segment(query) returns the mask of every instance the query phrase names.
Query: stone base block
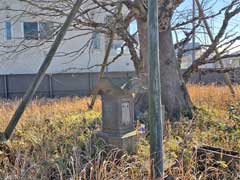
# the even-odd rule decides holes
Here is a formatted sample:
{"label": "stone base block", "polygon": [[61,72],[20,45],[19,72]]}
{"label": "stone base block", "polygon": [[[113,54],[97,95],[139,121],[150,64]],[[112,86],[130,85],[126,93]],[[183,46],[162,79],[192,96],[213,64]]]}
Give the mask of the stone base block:
{"label": "stone base block", "polygon": [[103,132],[99,132],[97,133],[97,137],[104,139],[106,142],[114,146],[124,150],[130,153],[134,153],[136,151],[137,135],[137,131],[133,131],[122,135],[117,135]]}

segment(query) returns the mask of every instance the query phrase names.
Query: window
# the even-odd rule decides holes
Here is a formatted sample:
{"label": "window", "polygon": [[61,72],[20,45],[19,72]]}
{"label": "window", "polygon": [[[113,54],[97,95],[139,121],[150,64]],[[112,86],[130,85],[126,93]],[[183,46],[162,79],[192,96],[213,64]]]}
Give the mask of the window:
{"label": "window", "polygon": [[47,39],[51,38],[51,36],[53,32],[53,28],[52,23],[44,22],[24,22],[23,25],[24,39],[29,40]]}
{"label": "window", "polygon": [[47,22],[40,22],[39,25],[39,33],[40,39],[48,39],[52,37],[53,31],[53,23]]}
{"label": "window", "polygon": [[6,40],[11,40],[12,38],[12,25],[10,21],[5,21],[5,36]]}
{"label": "window", "polygon": [[38,40],[38,23],[36,22],[24,22],[23,26],[24,34],[24,39],[29,40]]}
{"label": "window", "polygon": [[96,32],[93,32],[92,39],[93,40],[92,45],[93,49],[100,49],[100,33]]}
{"label": "window", "polygon": [[112,45],[112,50],[117,53],[120,53],[121,52],[122,44],[121,42],[114,41]]}

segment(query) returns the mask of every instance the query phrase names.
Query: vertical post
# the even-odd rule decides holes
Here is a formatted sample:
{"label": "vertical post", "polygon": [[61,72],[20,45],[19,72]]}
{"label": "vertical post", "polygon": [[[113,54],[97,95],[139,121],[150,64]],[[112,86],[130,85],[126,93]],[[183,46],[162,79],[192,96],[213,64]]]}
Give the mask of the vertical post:
{"label": "vertical post", "polygon": [[4,80],[4,96],[7,100],[8,98],[8,75],[5,75],[3,76]]}
{"label": "vertical post", "polygon": [[89,89],[88,93],[89,95],[92,89],[92,79],[91,72],[89,72],[88,75],[88,81]]}
{"label": "vertical post", "polygon": [[151,167],[151,175],[153,179],[158,178],[163,176],[163,130],[161,99],[160,73],[159,52],[159,35],[158,12],[158,0],[149,0],[148,9],[148,48],[149,70],[149,114],[150,136],[150,154],[152,162]]}
{"label": "vertical post", "polygon": [[53,98],[53,87],[52,78],[52,74],[50,74],[48,75],[49,89],[49,97],[52,98]]}

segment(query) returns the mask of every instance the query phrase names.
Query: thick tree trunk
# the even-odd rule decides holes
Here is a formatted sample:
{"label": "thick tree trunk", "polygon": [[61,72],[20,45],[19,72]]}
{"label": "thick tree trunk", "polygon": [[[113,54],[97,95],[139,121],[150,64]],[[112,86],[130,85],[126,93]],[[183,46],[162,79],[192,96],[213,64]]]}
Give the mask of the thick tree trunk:
{"label": "thick tree trunk", "polygon": [[[180,119],[181,115],[191,117],[192,115],[192,104],[187,90],[178,66],[177,58],[176,57],[172,39],[171,29],[159,33],[159,43],[160,41],[159,53],[161,80],[162,98],[162,102],[165,107],[166,111],[166,117],[172,121],[176,121]],[[139,30],[140,29],[139,34],[141,54],[142,59],[145,63],[143,64],[147,65],[147,41],[146,42],[147,36],[147,28],[140,28],[142,27],[148,27],[145,21],[137,20]],[[136,95],[136,114],[143,113],[146,109],[147,95]],[[145,72],[148,69],[144,68]]]}
{"label": "thick tree trunk", "polygon": [[159,40],[160,44],[159,49],[160,71],[161,75],[162,100],[163,104],[164,105],[167,112],[167,116],[172,120],[178,120],[180,117],[182,115],[190,117],[192,116],[192,104],[187,90],[181,74],[179,69],[172,38],[171,30],[170,27],[167,31],[161,32],[159,34]]}

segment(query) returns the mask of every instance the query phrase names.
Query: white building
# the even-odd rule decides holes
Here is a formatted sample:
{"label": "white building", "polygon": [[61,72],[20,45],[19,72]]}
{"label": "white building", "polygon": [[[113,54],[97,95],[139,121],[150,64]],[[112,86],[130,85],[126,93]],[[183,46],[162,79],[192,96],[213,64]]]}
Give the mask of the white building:
{"label": "white building", "polygon": [[[182,58],[181,61],[181,69],[188,69],[186,68],[190,67],[194,60],[193,59],[193,54],[192,56],[193,50],[192,52],[193,47],[194,47],[192,43],[188,43],[190,44],[187,44],[185,48],[186,52],[184,53]],[[196,43],[195,46],[198,50],[195,50],[195,59],[197,59],[203,54],[205,50],[202,48],[197,48],[200,47],[200,43]],[[200,68],[214,68],[217,66],[213,63],[208,63],[210,64],[205,64],[200,66]]]}
{"label": "white building", "polygon": [[[222,61],[224,65],[224,67],[229,68],[236,68],[240,67],[240,57],[230,57],[222,59]],[[227,55],[233,55],[240,54],[240,52],[236,52],[234,53],[225,54]],[[220,64],[218,62],[216,65],[217,68],[220,68]]]}
{"label": "white building", "polygon": [[[191,50],[193,47],[192,43],[189,43],[185,48],[185,50],[190,50],[185,53],[184,53],[182,58],[181,61],[181,68],[183,69],[187,69],[193,62],[192,54],[192,50]],[[222,61],[224,65],[225,68],[235,68],[240,67],[240,58],[238,57],[228,57],[230,58],[226,58],[222,59]],[[215,62],[217,63],[210,63],[202,65],[198,68],[219,68],[221,67],[219,63],[220,62]],[[195,59],[198,59],[205,51],[205,49],[201,48],[197,50],[195,50]],[[196,48],[201,45],[198,43],[196,43]],[[239,52],[235,52],[235,54],[239,54]],[[228,54],[224,54],[226,55],[230,55],[229,52]],[[213,56],[212,54],[211,57]],[[223,54],[222,56],[224,56]]]}
{"label": "white building", "polygon": [[[52,22],[63,22],[65,19],[58,19],[54,17],[49,18],[38,16],[31,16],[21,15],[23,9],[30,9],[29,5],[17,0],[1,0],[0,7],[0,74],[35,74],[42,63],[51,45],[54,38],[53,38],[48,42],[41,45],[42,42],[46,41],[51,34],[51,28],[56,25]],[[99,72],[100,66],[94,66],[102,63],[106,46],[106,40],[105,36],[98,33],[88,33],[87,31],[79,30],[70,30],[66,35],[65,39],[54,58],[47,72],[49,74],[61,73],[66,72],[71,73],[78,72]],[[134,71],[134,67],[127,50],[125,52],[118,60],[107,67],[107,71],[111,72]],[[111,51],[110,60],[118,54],[119,48],[123,42],[115,40]],[[94,18],[103,19],[104,21],[104,15],[97,14]],[[90,44],[86,49],[83,45],[92,43],[91,47],[90,49]],[[85,48],[85,52],[81,53],[80,49]],[[78,37],[81,33],[86,35]],[[94,39],[90,42],[88,39]],[[8,10],[6,9],[13,9],[13,11]]]}
{"label": "white building", "polygon": [[[4,75],[11,74],[35,74],[42,63],[54,39],[55,38],[50,39],[47,43],[41,44],[47,40],[51,34],[51,29],[57,27],[54,25],[65,20],[54,17],[22,15],[24,9],[30,9],[31,7],[23,2],[18,0],[1,0],[0,9],[0,74]],[[90,33],[86,30],[81,30],[71,29],[66,35],[65,39],[54,58],[47,72],[47,74],[84,72],[99,72],[100,66],[99,66],[103,61],[106,45],[106,39],[105,35],[98,33]],[[111,72],[123,72],[134,71],[134,67],[130,57],[129,52],[125,50],[124,54],[116,61],[107,67],[106,71]],[[192,62],[192,52],[189,51],[183,55],[181,67],[183,69],[188,68]],[[115,39],[109,60],[110,61],[119,53],[119,49],[123,42]],[[98,21],[104,21],[107,17],[102,13],[97,12],[91,15]],[[235,61],[238,58],[234,58],[230,60],[223,60],[228,68],[229,62],[235,66],[239,67],[239,62]],[[217,64],[207,64],[200,67],[204,68],[213,68],[218,67]],[[195,52],[197,58],[202,54],[203,50],[199,50]],[[84,49],[83,54],[79,49]],[[187,48],[191,48],[191,44],[189,44]],[[81,34],[86,34],[83,36],[78,36]],[[88,47],[83,45],[88,44]]]}

